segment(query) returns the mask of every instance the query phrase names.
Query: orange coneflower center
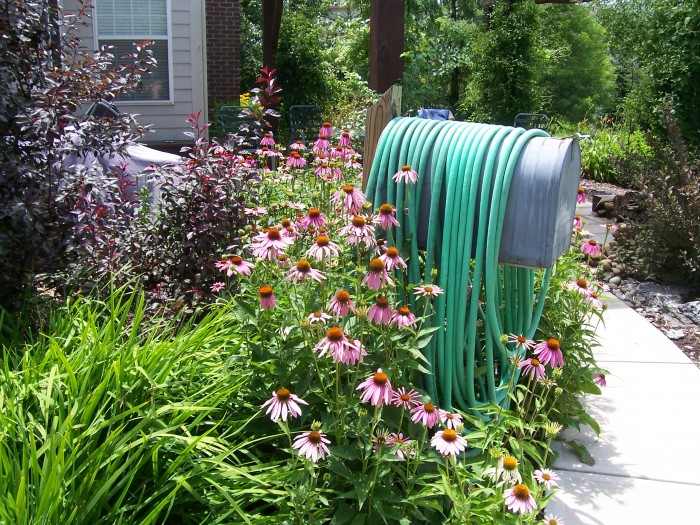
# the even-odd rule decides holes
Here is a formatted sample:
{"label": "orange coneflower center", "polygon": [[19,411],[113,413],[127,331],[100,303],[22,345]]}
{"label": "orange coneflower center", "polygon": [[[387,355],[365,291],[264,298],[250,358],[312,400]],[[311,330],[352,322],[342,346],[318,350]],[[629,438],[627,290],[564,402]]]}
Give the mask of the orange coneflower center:
{"label": "orange coneflower center", "polygon": [[552,479],[550,474],[546,473],[543,473],[542,475],[542,479],[544,479],[546,481],[550,481]]}
{"label": "orange coneflower center", "polygon": [[336,146],[335,149],[337,151],[342,151],[343,147],[341,146]]}
{"label": "orange coneflower center", "polygon": [[409,171],[411,170],[411,166],[409,165],[405,165],[403,166],[402,167],[402,171]]}
{"label": "orange coneflower center", "polygon": [[298,138],[295,142],[295,144],[300,145],[302,145],[302,141],[299,139]]}
{"label": "orange coneflower center", "polygon": [[585,191],[586,190],[582,187],[578,187],[578,193],[584,193]]}
{"label": "orange coneflower center", "polygon": [[324,120],[322,128],[323,127],[329,127],[331,126],[330,122],[326,121],[325,122]]}
{"label": "orange coneflower center", "polygon": [[394,209],[392,205],[388,204],[382,204],[379,209],[380,213],[387,215],[393,213]]}
{"label": "orange coneflower center", "polygon": [[344,336],[343,330],[338,327],[332,327],[327,330],[326,336],[330,341],[337,342],[343,340]]}
{"label": "orange coneflower center", "polygon": [[376,305],[380,307],[380,308],[384,308],[388,307],[389,302],[387,297],[378,297],[376,300]]}
{"label": "orange coneflower center", "polygon": [[547,521],[547,525],[559,525],[558,521],[555,519],[551,519]]}
{"label": "orange coneflower center", "polygon": [[293,150],[290,155],[294,158],[299,158],[300,156],[300,155],[297,150]]}
{"label": "orange coneflower center", "polygon": [[285,228],[291,226],[291,221],[287,218],[283,218],[281,221],[281,226]]}
{"label": "orange coneflower center", "polygon": [[513,493],[517,499],[522,500],[529,500],[530,492],[528,488],[525,484],[517,484],[513,489]]}
{"label": "orange coneflower center", "polygon": [[269,132],[265,132],[264,135],[264,137],[268,138],[272,136],[271,135]]}
{"label": "orange coneflower center", "polygon": [[597,241],[596,241],[593,239],[592,239],[588,241],[589,244],[593,246],[597,245]]}
{"label": "orange coneflower center", "polygon": [[506,456],[503,460],[503,467],[505,470],[512,471],[516,469],[517,467],[517,461],[514,457],[510,456]]}
{"label": "orange coneflower center", "polygon": [[399,396],[401,401],[405,402],[409,402],[411,400],[410,396],[406,393],[404,393]]}
{"label": "orange coneflower center", "polygon": [[423,408],[426,413],[431,413],[435,412],[436,408],[434,404],[430,403],[425,403]]}
{"label": "orange coneflower center", "polygon": [[318,446],[321,442],[321,433],[315,430],[311,430],[308,434],[307,437],[308,441]]}
{"label": "orange coneflower center", "polygon": [[534,358],[533,357],[530,361],[531,366],[534,367],[538,367],[540,366],[540,362],[538,359]]}
{"label": "orange coneflower center", "polygon": [[378,258],[374,258],[369,264],[369,267],[370,271],[377,273],[383,271],[384,269],[384,264],[382,260]]}
{"label": "orange coneflower center", "polygon": [[242,258],[238,256],[235,256],[231,257],[231,262],[236,265],[238,265],[242,262]]}
{"label": "orange coneflower center", "polygon": [[395,444],[400,445],[405,443],[405,440],[402,438],[397,438],[399,437],[395,438]]}
{"label": "orange coneflower center", "polygon": [[452,413],[446,412],[445,415],[446,419],[452,420],[454,419],[454,415]]}
{"label": "orange coneflower center", "polygon": [[259,295],[262,297],[266,298],[272,296],[273,292],[273,291],[272,287],[268,286],[263,286],[259,288]]}
{"label": "orange coneflower center", "polygon": [[398,308],[398,313],[403,316],[409,316],[410,314],[411,313],[409,308],[405,306],[402,306]]}
{"label": "orange coneflower center", "polygon": [[386,374],[382,372],[376,372],[373,377],[373,381],[375,385],[380,386],[384,386],[388,382],[388,378]]}
{"label": "orange coneflower center", "polygon": [[349,194],[353,192],[354,190],[354,186],[352,185],[346,185],[342,188],[345,193]]}
{"label": "orange coneflower center", "polygon": [[327,138],[328,137],[324,134],[319,134],[319,139],[322,140],[326,140]]}
{"label": "orange coneflower center", "polygon": [[582,220],[580,219],[582,218],[578,215],[575,215],[574,219],[578,221]]}
{"label": "orange coneflower center", "polygon": [[341,134],[341,136],[345,137],[349,137],[350,135],[350,134],[349,130],[344,130]]}
{"label": "orange coneflower center", "polygon": [[317,208],[314,207],[309,209],[308,216],[312,218],[318,218],[321,214],[321,210]]}
{"label": "orange coneflower center", "polygon": [[325,235],[321,235],[316,238],[316,242],[317,246],[321,247],[325,247],[329,245],[329,238]]}
{"label": "orange coneflower center", "polygon": [[278,228],[268,228],[266,231],[268,239],[273,240],[280,240],[281,236]]}
{"label": "orange coneflower center", "polygon": [[392,246],[387,249],[386,254],[389,257],[394,258],[398,256],[399,254],[398,250],[397,248]]}
{"label": "orange coneflower center", "polygon": [[517,342],[520,344],[525,344],[527,341],[526,337],[523,335],[519,335],[517,338]]}
{"label": "orange coneflower center", "polygon": [[450,429],[445,429],[442,434],[442,436],[443,440],[449,443],[455,442],[457,439],[457,434],[454,430]]}
{"label": "orange coneflower center", "polygon": [[323,315],[321,311],[314,311],[312,315],[316,318],[322,318],[322,314]]}
{"label": "orange coneflower center", "polygon": [[267,146],[262,146],[261,149],[263,151],[269,151],[269,147]]}
{"label": "orange coneflower center", "polygon": [[433,290],[434,290],[432,286],[424,286],[423,288],[425,292],[425,293],[429,294],[433,292]]}
{"label": "orange coneflower center", "polygon": [[278,261],[283,263],[287,261],[288,261],[289,257],[285,254],[279,254],[277,257]]}
{"label": "orange coneflower center", "polygon": [[287,388],[283,387],[276,392],[276,395],[278,400],[283,402],[289,400],[290,396],[290,392]]}
{"label": "orange coneflower center", "polygon": [[325,169],[326,168],[328,168],[328,163],[326,162],[322,162],[321,167]]}
{"label": "orange coneflower center", "polygon": [[549,340],[548,338],[547,344],[548,348],[553,351],[558,350],[560,349],[559,342],[558,340],[554,338],[550,338]]}
{"label": "orange coneflower center", "polygon": [[350,296],[348,292],[345,290],[341,290],[337,292],[335,297],[337,301],[342,303],[347,302],[350,300]]}
{"label": "orange coneflower center", "polygon": [[588,287],[587,279],[581,278],[576,281],[577,286],[584,289]]}
{"label": "orange coneflower center", "polygon": [[317,230],[319,234],[325,234],[326,230],[327,231],[325,227],[319,227],[321,228],[317,228],[319,229]]}
{"label": "orange coneflower center", "polygon": [[310,271],[311,269],[310,263],[307,260],[303,259],[296,264],[296,268],[298,272],[306,273]]}
{"label": "orange coneflower center", "polygon": [[366,225],[366,221],[364,217],[360,216],[354,216],[352,220],[352,225],[355,227],[359,227],[357,228],[363,227]]}

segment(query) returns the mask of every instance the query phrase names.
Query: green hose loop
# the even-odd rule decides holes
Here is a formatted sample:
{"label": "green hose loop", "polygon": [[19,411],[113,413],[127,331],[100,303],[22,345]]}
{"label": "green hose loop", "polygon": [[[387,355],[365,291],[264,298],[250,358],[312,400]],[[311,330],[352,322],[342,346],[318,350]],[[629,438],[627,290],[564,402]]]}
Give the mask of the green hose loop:
{"label": "green hose loop", "polygon": [[[504,220],[513,174],[521,153],[532,137],[548,137],[544,131],[469,123],[408,118],[398,118],[391,121],[381,136],[366,188],[367,197],[377,206],[385,202],[395,206],[400,226],[395,229],[393,240],[396,247],[407,255],[409,283],[433,282],[432,271],[438,269],[438,285],[445,291],[434,302],[432,316],[424,320],[424,327],[437,327],[433,338],[423,351],[432,371],[424,377],[424,387],[433,400],[449,410],[454,406],[467,410],[488,403],[508,404],[503,386],[517,377],[519,371],[510,361],[517,351],[504,345],[501,336],[508,331],[533,338],[541,316],[552,272],[550,267],[545,271],[535,298],[536,271],[498,263]],[[396,182],[391,178],[404,165],[409,165],[418,172],[418,183],[406,186],[403,181]],[[419,237],[426,229],[424,260],[419,255]],[[400,299],[416,310],[416,298],[411,295]],[[429,197],[421,198],[424,183]]]}

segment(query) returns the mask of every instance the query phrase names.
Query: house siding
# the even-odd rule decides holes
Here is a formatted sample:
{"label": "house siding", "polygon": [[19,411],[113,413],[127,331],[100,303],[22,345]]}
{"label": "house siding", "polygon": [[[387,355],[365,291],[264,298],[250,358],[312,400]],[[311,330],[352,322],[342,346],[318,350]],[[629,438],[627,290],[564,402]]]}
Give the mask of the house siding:
{"label": "house siding", "polygon": [[[172,86],[172,100],[168,102],[148,103],[126,102],[115,101],[121,111],[138,114],[139,123],[152,126],[153,131],[144,137],[144,142],[152,144],[186,143],[189,139],[182,134],[189,129],[187,122],[188,115],[202,110],[202,122],[206,122],[207,116],[206,72],[205,63],[206,58],[204,17],[202,0],[170,0],[170,14]],[[96,49],[93,26],[81,27],[80,34],[83,45],[88,49]],[[73,0],[65,0],[62,5],[67,12],[75,12],[76,4]]]}

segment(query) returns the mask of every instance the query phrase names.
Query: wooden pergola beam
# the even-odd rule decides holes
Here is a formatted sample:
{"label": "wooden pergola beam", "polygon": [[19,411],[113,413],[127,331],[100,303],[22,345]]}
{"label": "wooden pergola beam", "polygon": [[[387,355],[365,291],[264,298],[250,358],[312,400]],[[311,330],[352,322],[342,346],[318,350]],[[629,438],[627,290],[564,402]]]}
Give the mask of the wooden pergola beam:
{"label": "wooden pergola beam", "polygon": [[377,92],[383,93],[403,76],[404,67],[402,55],[404,51],[404,21],[405,11],[404,0],[371,0],[370,34],[370,66],[369,87]]}
{"label": "wooden pergola beam", "polygon": [[262,45],[263,57],[263,65],[271,69],[275,68],[276,62],[276,56],[278,47],[283,7],[283,0],[262,0],[263,28],[263,41]]}

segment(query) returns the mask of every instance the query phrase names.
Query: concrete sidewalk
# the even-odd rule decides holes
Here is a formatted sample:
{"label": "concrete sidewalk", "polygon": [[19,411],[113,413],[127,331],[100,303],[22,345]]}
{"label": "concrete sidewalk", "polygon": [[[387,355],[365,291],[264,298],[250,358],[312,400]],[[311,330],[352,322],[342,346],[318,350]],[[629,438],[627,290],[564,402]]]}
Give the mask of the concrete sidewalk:
{"label": "concrete sidewalk", "polygon": [[[562,435],[566,439],[573,439],[585,445],[595,462],[593,466],[582,463],[566,444],[556,443],[553,447],[560,453],[554,467],[561,477],[560,490],[546,510],[562,518],[566,525],[662,525],[674,523],[700,523],[699,513],[694,507],[700,500],[700,454],[696,445],[700,436],[700,370],[668,339],[644,318],[618,299],[613,299],[604,317],[605,323],[597,331],[601,345],[596,352],[599,366],[609,371],[602,396],[588,396],[586,403],[589,412],[600,425],[601,433],[598,438],[589,426],[579,432],[568,430]],[[581,209],[587,230],[593,230],[591,222],[599,222]]]}

